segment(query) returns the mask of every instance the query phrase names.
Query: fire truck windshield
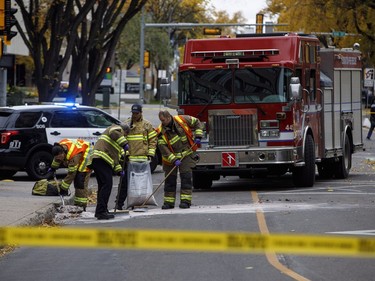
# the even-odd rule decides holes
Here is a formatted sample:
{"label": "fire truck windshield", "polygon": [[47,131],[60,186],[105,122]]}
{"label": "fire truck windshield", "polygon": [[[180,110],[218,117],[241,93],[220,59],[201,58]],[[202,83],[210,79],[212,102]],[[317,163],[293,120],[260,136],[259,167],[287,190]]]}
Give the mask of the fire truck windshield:
{"label": "fire truck windshield", "polygon": [[237,103],[266,103],[285,102],[289,100],[289,84],[292,73],[291,69],[274,67],[272,68],[254,68],[232,69],[198,70],[191,70],[180,73],[179,87],[180,99],[181,104],[228,104],[232,102]]}

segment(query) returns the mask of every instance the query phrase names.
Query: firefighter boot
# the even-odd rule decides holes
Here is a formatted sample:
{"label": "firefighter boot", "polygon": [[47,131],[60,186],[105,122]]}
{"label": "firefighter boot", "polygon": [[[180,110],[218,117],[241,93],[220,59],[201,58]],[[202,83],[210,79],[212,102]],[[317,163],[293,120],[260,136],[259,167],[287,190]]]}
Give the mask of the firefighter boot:
{"label": "firefighter boot", "polygon": [[185,209],[190,208],[192,199],[192,173],[182,173],[181,175],[180,173],[181,181],[181,189],[180,198],[181,204],[180,202],[179,208],[181,208]]}
{"label": "firefighter boot", "polygon": [[164,193],[164,203],[162,207],[162,209],[170,209],[174,208],[175,202],[176,191],[177,177],[176,175],[171,175],[165,180]]}

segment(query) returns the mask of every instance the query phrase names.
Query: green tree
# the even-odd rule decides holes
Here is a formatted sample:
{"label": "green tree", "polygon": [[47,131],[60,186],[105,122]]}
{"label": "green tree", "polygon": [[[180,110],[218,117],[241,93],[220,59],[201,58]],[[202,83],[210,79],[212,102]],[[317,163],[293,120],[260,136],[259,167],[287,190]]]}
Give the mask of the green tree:
{"label": "green tree", "polygon": [[72,63],[70,71],[69,90],[74,98],[78,90],[79,81],[82,85],[82,94],[83,104],[94,105],[95,101],[95,93],[105,74],[105,70],[110,64],[121,34],[129,20],[138,13],[147,0],[133,0],[129,1],[123,0],[93,0],[79,1],[75,0],[31,1],[27,5],[21,0],[15,0],[20,8],[25,23],[26,33],[20,27],[18,29],[28,48],[34,61],[35,69],[35,79],[39,93],[39,102],[52,101],[58,91],[63,71],[67,66],[70,59]]}
{"label": "green tree", "polygon": [[358,36],[348,36],[341,38],[330,36],[319,36],[322,43],[326,46],[329,44],[338,47],[350,47],[356,42],[361,43],[361,50],[366,59],[366,63],[375,64],[375,55],[373,47],[375,40],[375,29],[374,25],[375,17],[375,0],[349,0],[345,1],[339,0],[302,0],[298,1],[288,0],[268,0],[265,12],[278,17],[278,22],[290,24],[287,30],[306,33],[317,32],[331,33],[333,31],[343,31],[349,34],[358,34]]}
{"label": "green tree", "polygon": [[74,46],[75,38],[70,36],[70,42],[67,38],[70,30],[77,29],[80,23],[86,16],[96,1],[86,1],[81,10],[74,17],[70,16],[74,13],[74,0],[58,1],[60,0],[49,1],[45,0],[37,1],[30,1],[27,6],[22,0],[16,0],[23,18],[25,25],[25,31],[17,23],[17,28],[25,43],[29,50],[34,63],[34,77],[39,95],[39,102],[50,101],[54,98],[58,91],[63,71],[66,67],[70,58]]}

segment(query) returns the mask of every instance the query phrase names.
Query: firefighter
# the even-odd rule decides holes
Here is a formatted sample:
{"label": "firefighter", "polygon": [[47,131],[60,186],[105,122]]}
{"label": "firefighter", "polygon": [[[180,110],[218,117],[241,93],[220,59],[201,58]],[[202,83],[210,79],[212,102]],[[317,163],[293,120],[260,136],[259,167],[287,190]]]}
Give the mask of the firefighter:
{"label": "firefighter", "polygon": [[[157,134],[155,130],[150,122],[143,118],[142,111],[142,105],[138,104],[134,104],[131,108],[132,116],[128,119],[126,123],[130,129],[127,139],[129,147],[129,149],[127,152],[127,160],[131,161],[140,162],[144,162],[148,160],[152,161],[152,159],[155,155],[157,142]],[[118,210],[122,210],[125,200],[127,196],[127,192],[128,184],[126,179],[122,181],[121,189],[116,207]]]}
{"label": "firefighter", "polygon": [[68,191],[71,184],[74,181],[75,194],[74,199],[74,205],[82,207],[85,212],[88,200],[88,184],[91,172],[87,165],[92,148],[90,143],[80,139],[74,140],[64,139],[54,145],[52,149],[52,154],[54,157],[49,172],[54,172],[60,167],[64,167],[68,169],[68,173],[61,183],[60,190],[60,195],[68,195]]}
{"label": "firefighter", "polygon": [[162,155],[163,169],[166,177],[164,188],[164,202],[161,209],[169,209],[174,208],[176,199],[177,173],[179,169],[181,184],[179,208],[190,208],[192,200],[192,168],[194,168],[196,163],[196,155],[194,152],[200,144],[203,132],[201,122],[197,118],[186,115],[181,115],[173,116],[167,111],[159,111],[159,118],[162,124],[157,128],[158,136],[158,146]]}
{"label": "firefighter", "polygon": [[126,137],[129,132],[129,127],[125,124],[118,125],[114,124],[107,128],[99,138],[94,147],[94,149],[90,163],[90,167],[94,170],[98,186],[97,197],[97,204],[95,212],[95,217],[99,220],[106,220],[114,218],[114,215],[108,212],[108,203],[112,188],[113,182],[113,173],[119,176],[123,176],[124,173],[121,162],[125,160],[125,154],[128,147]]}

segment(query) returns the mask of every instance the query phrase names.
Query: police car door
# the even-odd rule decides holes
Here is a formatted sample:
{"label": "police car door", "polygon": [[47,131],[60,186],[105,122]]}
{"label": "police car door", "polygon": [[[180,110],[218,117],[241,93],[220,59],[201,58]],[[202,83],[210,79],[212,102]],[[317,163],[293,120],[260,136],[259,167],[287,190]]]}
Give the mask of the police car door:
{"label": "police car door", "polygon": [[105,129],[113,124],[118,124],[121,122],[105,112],[98,109],[85,109],[80,112],[85,118],[87,121],[88,125],[87,129],[88,129],[89,136],[87,140],[94,144],[102,133],[106,130]]}
{"label": "police car door", "polygon": [[81,114],[78,110],[73,109],[69,110],[59,110],[54,112],[51,120],[48,127],[46,129],[46,134],[49,145],[54,143],[66,138],[74,140],[77,139],[89,139],[90,136],[87,128],[88,126],[86,119]]}

